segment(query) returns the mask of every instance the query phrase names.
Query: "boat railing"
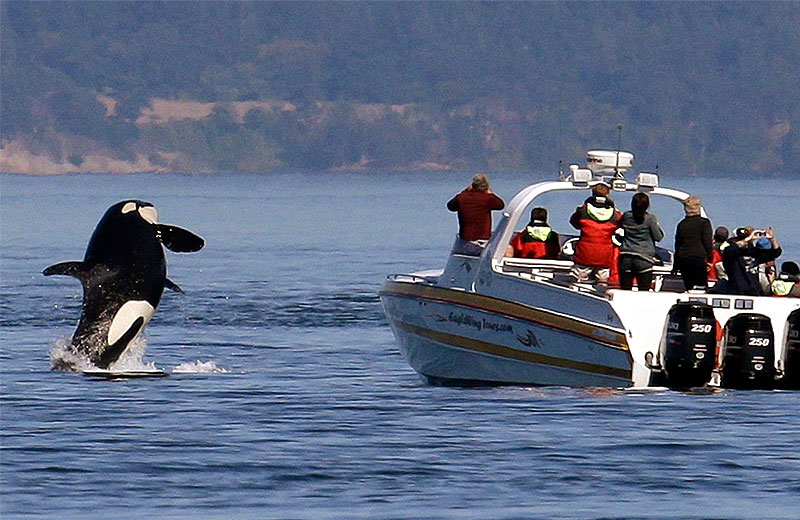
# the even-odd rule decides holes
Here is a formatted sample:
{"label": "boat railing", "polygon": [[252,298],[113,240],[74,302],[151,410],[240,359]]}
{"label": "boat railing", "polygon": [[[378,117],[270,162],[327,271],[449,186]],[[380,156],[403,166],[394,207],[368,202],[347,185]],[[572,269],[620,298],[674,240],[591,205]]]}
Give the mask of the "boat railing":
{"label": "boat railing", "polygon": [[[495,264],[495,270],[507,275],[518,276],[529,280],[549,283],[579,291],[602,292],[609,286],[595,287],[590,283],[576,283],[571,273],[574,262],[569,259],[534,259],[514,257],[504,257]],[[672,272],[671,262],[654,266],[654,291],[659,292],[684,292],[683,282],[679,275]]]}

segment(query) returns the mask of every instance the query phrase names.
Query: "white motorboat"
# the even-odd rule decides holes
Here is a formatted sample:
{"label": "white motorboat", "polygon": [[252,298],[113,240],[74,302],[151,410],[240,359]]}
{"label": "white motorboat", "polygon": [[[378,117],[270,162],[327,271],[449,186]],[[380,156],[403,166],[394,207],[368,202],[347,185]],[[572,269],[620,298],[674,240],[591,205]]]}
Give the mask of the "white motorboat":
{"label": "white motorboat", "polygon": [[444,269],[390,275],[380,292],[384,311],[406,361],[431,384],[504,384],[620,387],[661,387],[686,388],[706,385],[739,388],[800,388],[800,300],[792,298],[737,296],[710,292],[685,292],[681,279],[672,272],[672,251],[658,250],[662,263],[654,268],[654,291],[625,290],[575,283],[570,274],[572,247],[577,236],[562,236],[562,254],[555,260],[513,258],[504,255],[515,231],[525,224],[530,211],[545,194],[571,195],[575,206],[580,204],[594,185],[605,181],[615,193],[644,191],[651,197],[663,197],[682,203],[690,194],[660,186],[657,174],[641,173],[630,183],[623,174],[632,165],[633,155],[626,152],[592,151],[588,156],[589,169],[570,164],[568,176],[560,175],[561,180],[528,185],[511,199],[485,248],[479,252],[464,252],[457,240]]}

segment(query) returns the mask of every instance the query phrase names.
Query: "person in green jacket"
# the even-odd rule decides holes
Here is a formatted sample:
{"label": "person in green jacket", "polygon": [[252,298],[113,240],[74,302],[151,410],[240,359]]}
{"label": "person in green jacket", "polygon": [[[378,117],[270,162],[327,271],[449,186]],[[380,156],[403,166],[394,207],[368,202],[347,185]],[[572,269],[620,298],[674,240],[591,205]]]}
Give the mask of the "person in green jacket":
{"label": "person in green jacket", "polygon": [[779,274],[771,284],[771,293],[775,296],[800,298],[800,268],[797,263],[790,261],[786,261],[781,265],[781,269]]}

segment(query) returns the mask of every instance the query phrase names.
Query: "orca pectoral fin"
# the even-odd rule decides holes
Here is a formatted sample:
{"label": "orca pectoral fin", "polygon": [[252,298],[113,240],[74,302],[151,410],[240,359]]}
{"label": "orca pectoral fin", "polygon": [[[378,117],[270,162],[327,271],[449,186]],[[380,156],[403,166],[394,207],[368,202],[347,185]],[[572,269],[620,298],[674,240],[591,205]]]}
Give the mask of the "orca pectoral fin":
{"label": "orca pectoral fin", "polygon": [[176,283],[167,278],[165,281],[165,288],[166,288],[175,292],[179,292],[182,293],[183,291]]}
{"label": "orca pectoral fin", "polygon": [[161,224],[155,224],[159,239],[166,247],[172,251],[182,253],[194,252],[198,251],[204,247],[205,243],[203,238],[185,229],[176,226]]}
{"label": "orca pectoral fin", "polygon": [[67,262],[64,262],[52,265],[43,270],[43,274],[46,276],[57,275],[72,276],[82,281],[86,279],[87,271],[83,262],[71,261]]}

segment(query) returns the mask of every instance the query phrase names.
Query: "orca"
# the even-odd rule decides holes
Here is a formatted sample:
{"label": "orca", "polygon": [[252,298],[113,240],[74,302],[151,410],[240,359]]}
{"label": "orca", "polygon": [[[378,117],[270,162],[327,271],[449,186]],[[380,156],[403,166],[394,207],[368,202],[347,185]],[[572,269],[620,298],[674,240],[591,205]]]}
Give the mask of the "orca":
{"label": "orca", "polygon": [[136,200],[126,200],[111,206],[99,221],[89,241],[83,261],[70,261],[49,266],[42,271],[45,276],[58,275],[72,276],[82,282],[83,298],[81,317],[69,347],[72,352],[85,357],[97,367],[105,369],[117,361],[127,348],[141,333],[152,317],[159,303],[165,287],[176,292],[182,292],[179,286],[167,278],[166,261],[162,245],[175,252],[184,253],[200,251],[205,245],[204,239],[188,230],[175,226],[157,223],[157,210],[152,203]]}

